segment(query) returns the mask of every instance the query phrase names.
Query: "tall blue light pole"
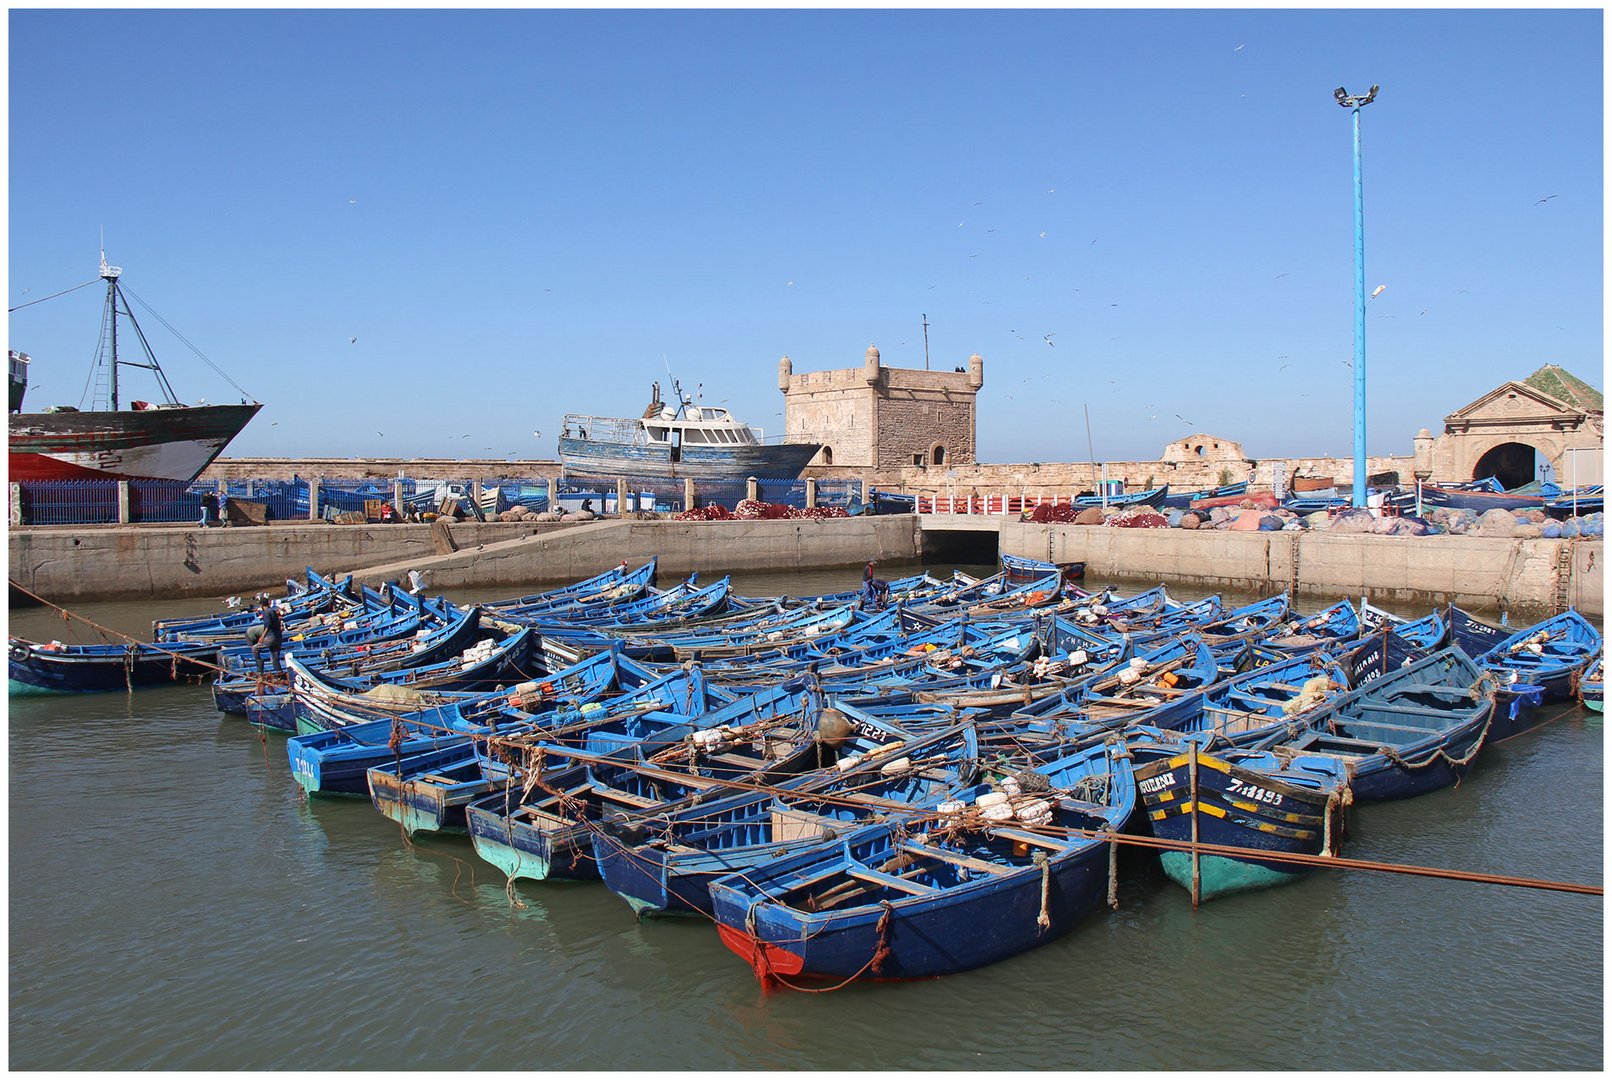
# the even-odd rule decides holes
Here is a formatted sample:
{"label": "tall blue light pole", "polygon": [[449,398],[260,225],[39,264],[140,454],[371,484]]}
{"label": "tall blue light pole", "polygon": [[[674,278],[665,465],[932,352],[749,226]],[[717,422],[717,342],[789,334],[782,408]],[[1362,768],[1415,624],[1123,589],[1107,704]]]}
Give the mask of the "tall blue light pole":
{"label": "tall blue light pole", "polygon": [[1334,90],[1334,97],[1339,105],[1352,111],[1353,128],[1355,276],[1355,338],[1354,361],[1355,391],[1354,414],[1354,468],[1353,505],[1358,508],[1367,506],[1366,430],[1365,309],[1366,302],[1364,264],[1363,194],[1360,142],[1360,109],[1374,100],[1380,87],[1373,85],[1365,95],[1350,96],[1342,86]]}

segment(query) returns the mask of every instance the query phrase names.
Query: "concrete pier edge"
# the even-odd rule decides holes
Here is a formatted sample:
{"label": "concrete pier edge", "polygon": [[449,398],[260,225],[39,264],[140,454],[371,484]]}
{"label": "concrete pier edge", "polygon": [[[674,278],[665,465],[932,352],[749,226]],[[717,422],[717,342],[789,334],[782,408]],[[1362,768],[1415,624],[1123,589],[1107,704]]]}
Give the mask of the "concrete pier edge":
{"label": "concrete pier edge", "polygon": [[28,527],[11,529],[9,578],[50,602],[218,596],[274,586],[312,566],[324,573],[356,572],[362,581],[402,580],[409,569],[425,570],[432,590],[530,585],[577,580],[625,560],[635,565],[657,556],[663,581],[688,574],[795,568],[858,567],[867,560],[916,561],[952,532],[994,533],[999,552],[1060,562],[1084,562],[1093,578],[1213,591],[1280,592],[1324,600],[1368,598],[1429,609],[1449,602],[1475,610],[1552,611],[1569,605],[1594,618],[1604,615],[1603,542],[1595,539],[1509,539],[1466,536],[1400,537],[1303,532],[1247,533],[1036,524],[1005,517],[956,521],[941,517],[891,515],[819,520],[697,521],[608,519],[577,524],[456,523],[449,530],[457,549],[440,554],[429,525],[278,524],[260,528],[202,529],[191,526]]}

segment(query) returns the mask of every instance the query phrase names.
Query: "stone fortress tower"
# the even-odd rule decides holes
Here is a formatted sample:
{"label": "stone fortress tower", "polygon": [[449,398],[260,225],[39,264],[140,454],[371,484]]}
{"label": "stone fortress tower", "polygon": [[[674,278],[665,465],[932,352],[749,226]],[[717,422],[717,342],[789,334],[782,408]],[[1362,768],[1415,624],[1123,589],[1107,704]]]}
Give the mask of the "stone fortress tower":
{"label": "stone fortress tower", "polygon": [[796,374],[787,355],[778,362],[778,386],[785,396],[785,431],[790,441],[811,439],[824,445],[810,464],[885,469],[913,466],[945,468],[976,463],[976,395],[983,385],[983,361],[979,354],[971,355],[966,366],[944,371],[882,367],[877,347],[868,346],[862,367]]}

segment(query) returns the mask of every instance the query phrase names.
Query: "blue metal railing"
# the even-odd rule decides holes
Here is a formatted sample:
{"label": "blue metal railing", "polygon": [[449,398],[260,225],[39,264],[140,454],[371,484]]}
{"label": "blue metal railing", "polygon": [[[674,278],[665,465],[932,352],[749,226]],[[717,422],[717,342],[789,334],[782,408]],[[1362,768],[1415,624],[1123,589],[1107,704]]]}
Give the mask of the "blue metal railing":
{"label": "blue metal railing", "polygon": [[[221,486],[232,500],[262,503],[269,521],[308,521],[311,482],[296,476],[290,480],[174,481],[130,481],[129,518],[132,523],[199,523],[204,499],[208,500],[210,520],[216,514],[211,501]],[[19,481],[22,523],[50,525],[115,523],[118,519],[118,484],[116,480]],[[390,479],[318,480],[320,517],[333,517],[344,512],[363,512],[368,500],[392,501],[399,489],[404,503],[416,512],[438,511],[444,499],[457,494],[468,502],[476,487],[471,480],[436,481]],[[617,485],[536,478],[481,480],[483,513],[488,517],[519,505],[538,512],[554,507],[575,510],[587,499],[596,512],[616,513]],[[628,509],[673,512],[684,509],[685,485],[681,479],[625,477],[629,498]],[[702,506],[720,505],[731,511],[748,496],[747,480],[695,480],[695,501]],[[757,495],[762,502],[800,508],[805,506],[805,481],[785,479],[757,479]],[[817,483],[817,504],[859,510],[863,500],[860,480],[825,480]]]}

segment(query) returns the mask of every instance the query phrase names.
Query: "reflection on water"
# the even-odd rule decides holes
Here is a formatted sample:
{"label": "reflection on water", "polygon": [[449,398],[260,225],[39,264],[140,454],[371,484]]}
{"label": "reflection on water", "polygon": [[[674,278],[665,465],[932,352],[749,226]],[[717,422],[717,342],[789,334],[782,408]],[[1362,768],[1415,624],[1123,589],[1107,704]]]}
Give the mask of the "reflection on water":
{"label": "reflection on water", "polygon": [[[1322,870],[1287,888],[1220,898],[1196,910],[1145,851],[1123,853],[1118,911],[1101,910],[1064,938],[1000,965],[940,981],[852,986],[831,994],[768,993],[700,918],[637,921],[626,904],[596,883],[506,883],[463,836],[406,838],[362,800],[304,800],[288,772],[283,739],[214,712],[207,688],[180,687],[123,694],[10,701],[10,1062],[15,1069],[849,1069],[1598,1068],[1603,1052],[1601,898],[1367,872]],[[1599,718],[1569,708],[1543,730],[1487,750],[1462,787],[1402,803],[1356,808],[1345,853],[1355,858],[1599,884],[1602,877],[1603,736]],[[806,594],[857,587],[860,568],[738,577],[739,592]],[[214,604],[87,605],[96,622],[144,636],[153,617],[211,611]],[[13,612],[13,633],[70,640],[61,619],[36,610]],[[890,578],[917,569],[880,564]]]}

